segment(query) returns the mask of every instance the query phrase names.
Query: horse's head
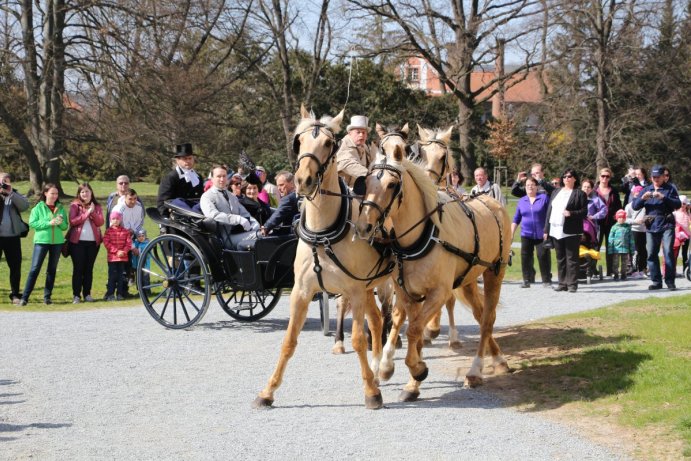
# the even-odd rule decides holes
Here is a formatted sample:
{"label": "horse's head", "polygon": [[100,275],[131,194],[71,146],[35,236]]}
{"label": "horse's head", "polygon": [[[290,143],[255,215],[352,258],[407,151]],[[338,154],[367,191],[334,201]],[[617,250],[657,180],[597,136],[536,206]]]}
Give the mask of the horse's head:
{"label": "horse's head", "polygon": [[396,215],[401,204],[402,193],[403,170],[401,164],[402,158],[396,161],[379,153],[375,162],[370,167],[370,172],[364,180],[364,182],[356,183],[354,193],[363,196],[359,216],[355,223],[355,233],[357,237],[366,240],[370,240],[383,225],[387,217]]}
{"label": "horse's head", "polygon": [[318,120],[302,106],[301,111],[302,120],[297,126],[293,140],[293,149],[297,159],[295,176],[296,194],[311,197],[317,190],[327,169],[333,164],[338,147],[334,134],[339,131],[343,116],[343,110],[336,117],[324,116]]}
{"label": "horse's head", "polygon": [[448,146],[450,142],[453,126],[451,126],[444,131],[421,128],[418,124],[419,143],[419,153],[422,159],[423,166],[430,177],[435,184],[440,185],[453,168],[455,163],[449,151]]}
{"label": "horse's head", "polygon": [[409,129],[408,124],[405,124],[402,129],[396,126],[385,127],[377,123],[375,129],[380,138],[379,145],[380,151],[387,157],[400,163],[409,151],[407,143]]}

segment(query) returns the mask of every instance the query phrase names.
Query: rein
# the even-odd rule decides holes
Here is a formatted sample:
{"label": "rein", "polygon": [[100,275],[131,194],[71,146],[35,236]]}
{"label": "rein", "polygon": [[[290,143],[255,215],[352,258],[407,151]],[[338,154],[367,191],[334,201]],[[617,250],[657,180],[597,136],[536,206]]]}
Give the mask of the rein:
{"label": "rein", "polygon": [[299,155],[296,160],[296,170],[298,169],[301,161],[305,158],[315,161],[318,166],[318,169],[316,174],[317,180],[317,186],[315,189],[315,193],[310,197],[304,197],[308,200],[313,200],[315,195],[321,188],[321,184],[323,180],[323,176],[326,170],[335,159],[335,156],[338,150],[338,143],[336,143],[333,133],[323,123],[315,121],[309,128],[299,133],[294,136],[293,145],[294,151],[299,151],[300,137],[303,134],[311,131],[312,137],[316,139],[319,135],[321,133],[325,134],[332,142],[333,146],[329,154],[323,163],[321,161],[317,156],[310,152],[306,152]]}

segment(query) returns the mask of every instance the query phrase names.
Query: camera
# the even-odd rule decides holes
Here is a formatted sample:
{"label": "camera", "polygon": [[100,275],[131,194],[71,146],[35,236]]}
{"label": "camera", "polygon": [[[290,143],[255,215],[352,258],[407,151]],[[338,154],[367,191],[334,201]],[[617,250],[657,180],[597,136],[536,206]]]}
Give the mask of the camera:
{"label": "camera", "polygon": [[2,183],[1,186],[2,190],[11,191],[12,189],[11,185],[10,184]]}

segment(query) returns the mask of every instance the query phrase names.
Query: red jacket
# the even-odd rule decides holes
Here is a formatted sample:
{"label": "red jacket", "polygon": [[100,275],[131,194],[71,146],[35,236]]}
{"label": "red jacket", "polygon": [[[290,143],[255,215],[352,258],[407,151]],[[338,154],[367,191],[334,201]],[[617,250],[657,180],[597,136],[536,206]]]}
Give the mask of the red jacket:
{"label": "red jacket", "polygon": [[[130,231],[121,226],[115,227],[111,225],[106,231],[103,239],[103,243],[107,251],[107,258],[108,262],[128,262],[128,253],[132,247],[132,240]],[[117,256],[118,251],[124,251],[124,256]]]}
{"label": "red jacket", "polygon": [[101,233],[100,227],[104,224],[104,218],[101,206],[94,204],[94,211],[89,215],[83,205],[79,201],[75,201],[70,205],[69,218],[71,228],[69,232],[69,239],[71,243],[78,243],[83,227],[87,221],[91,226],[95,239],[95,244],[100,245],[103,239]]}

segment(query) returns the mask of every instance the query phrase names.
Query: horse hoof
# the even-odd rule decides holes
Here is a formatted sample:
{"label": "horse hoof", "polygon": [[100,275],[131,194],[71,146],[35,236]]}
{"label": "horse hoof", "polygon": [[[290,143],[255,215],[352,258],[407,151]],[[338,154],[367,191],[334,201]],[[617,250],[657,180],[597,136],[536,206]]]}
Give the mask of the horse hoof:
{"label": "horse hoof", "polygon": [[513,373],[514,370],[509,367],[507,362],[501,362],[503,363],[499,363],[494,366],[494,374],[496,375],[498,374]]}
{"label": "horse hoof", "polygon": [[479,386],[483,384],[483,380],[482,377],[472,376],[466,376],[465,380],[465,384],[467,387],[474,388]]}
{"label": "horse hoof", "polygon": [[429,369],[425,366],[424,370],[418,375],[417,376],[413,376],[413,379],[419,382],[420,382],[424,381],[427,377],[429,372]]}
{"label": "horse hoof", "polygon": [[394,370],[393,366],[391,369],[385,370],[381,368],[380,369],[378,375],[379,373],[379,378],[383,381],[387,381],[393,376],[395,368]]}
{"label": "horse hoof", "polygon": [[379,409],[383,407],[383,401],[381,393],[378,394],[373,396],[366,397],[365,402],[366,408],[374,410]]}
{"label": "horse hoof", "polygon": [[257,397],[253,402],[252,407],[256,409],[271,408],[274,401],[273,399],[265,398],[261,397]]}
{"label": "horse hoof", "polygon": [[402,340],[400,335],[398,335],[396,343],[396,349],[402,349],[403,347]]}
{"label": "horse hoof", "polygon": [[428,346],[432,344],[432,340],[430,339],[424,338],[423,340],[423,344],[426,346]]}
{"label": "horse hoof", "polygon": [[332,354],[336,355],[340,355],[345,354],[345,349],[343,345],[341,344],[335,344],[332,348]]}
{"label": "horse hoof", "polygon": [[462,348],[462,343],[459,341],[454,341],[449,344],[449,348],[453,350],[458,350]]}
{"label": "horse hoof", "polygon": [[431,339],[436,339],[440,334],[440,330],[427,330],[426,335],[427,336]]}
{"label": "horse hoof", "polygon": [[412,402],[417,401],[418,397],[419,397],[420,393],[419,391],[408,391],[404,390],[400,393],[399,397],[399,401],[402,402]]}

